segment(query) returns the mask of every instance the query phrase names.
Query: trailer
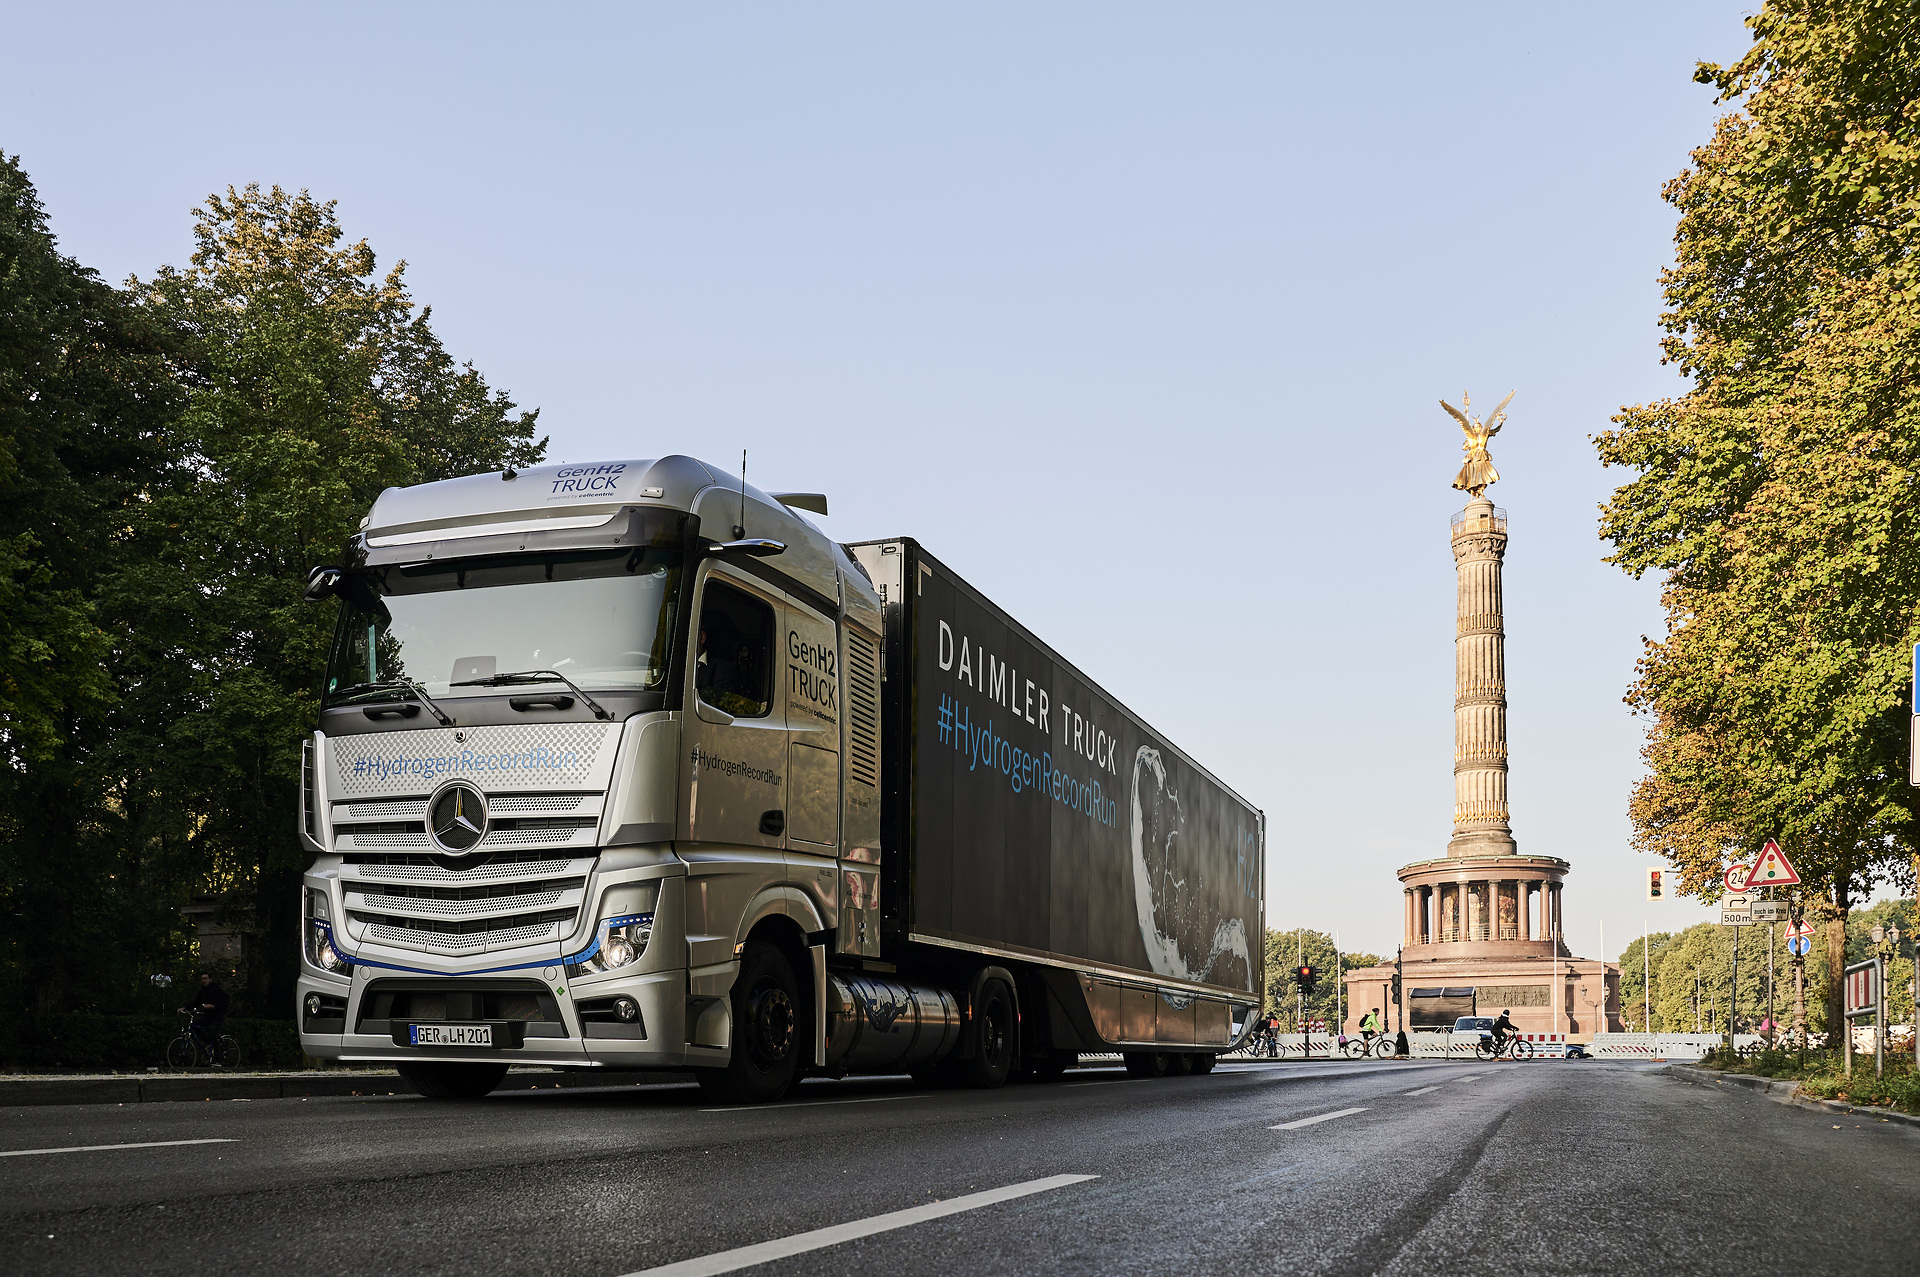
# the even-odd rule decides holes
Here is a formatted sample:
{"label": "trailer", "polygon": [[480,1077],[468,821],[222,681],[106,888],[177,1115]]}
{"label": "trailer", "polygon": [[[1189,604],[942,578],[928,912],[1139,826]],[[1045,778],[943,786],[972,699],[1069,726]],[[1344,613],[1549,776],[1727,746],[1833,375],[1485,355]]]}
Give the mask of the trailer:
{"label": "trailer", "polygon": [[426,1095],[483,1095],[513,1062],[572,1068],[691,1069],[710,1093],[733,1102],[776,1099],[805,1076],[907,1071],[929,1081],[994,1087],[1013,1077],[1056,1078],[1086,1052],[1120,1052],[1134,1073],[1207,1072],[1263,997],[1264,816],[909,538],[838,546],[803,516],[827,508],[820,494],[766,494],[689,456],[500,472],[384,492],[337,564],[313,569],[308,598],[340,602],[319,722],[305,745],[300,825],[307,848],[299,1011],[303,1049],[314,1058],[390,1062]]}

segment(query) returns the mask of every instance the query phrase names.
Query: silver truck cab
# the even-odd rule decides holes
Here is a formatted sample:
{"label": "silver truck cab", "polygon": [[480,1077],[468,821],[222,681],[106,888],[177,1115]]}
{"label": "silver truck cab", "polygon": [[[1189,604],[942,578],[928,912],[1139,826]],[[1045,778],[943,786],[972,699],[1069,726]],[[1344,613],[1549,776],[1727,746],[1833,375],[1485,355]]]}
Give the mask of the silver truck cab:
{"label": "silver truck cab", "polygon": [[[426,1094],[483,1094],[511,1063],[588,1067],[703,1068],[724,1080],[744,1041],[782,1046],[816,1067],[826,1065],[827,952],[878,955],[880,599],[860,565],[798,512],[826,507],[816,494],[766,494],[688,456],[503,471],[382,493],[338,566],[314,570],[308,597],[342,599],[316,728],[305,743],[300,828],[313,862],[304,877],[299,1019],[303,1051],[319,1059],[395,1063]],[[754,994],[752,1033],[736,1033],[740,964],[768,950],[793,974]]]}

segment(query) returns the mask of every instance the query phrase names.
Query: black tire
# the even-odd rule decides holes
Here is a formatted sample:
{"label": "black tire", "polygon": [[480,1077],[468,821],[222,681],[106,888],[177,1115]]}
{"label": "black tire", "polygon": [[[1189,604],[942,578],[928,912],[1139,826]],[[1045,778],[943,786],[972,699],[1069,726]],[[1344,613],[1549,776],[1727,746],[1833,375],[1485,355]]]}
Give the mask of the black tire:
{"label": "black tire", "polygon": [[1534,1053],[1532,1045],[1526,1041],[1516,1040],[1510,1047],[1512,1058],[1516,1060],[1524,1060],[1531,1059]]}
{"label": "black tire", "polygon": [[797,1082],[802,1031],[798,987],[791,966],[782,952],[770,943],[758,939],[747,944],[731,994],[732,1028],[732,1059],[725,1068],[697,1070],[696,1077],[705,1095],[727,1103],[761,1103],[779,1099]]}
{"label": "black tire", "polygon": [[1187,1076],[1191,1071],[1191,1057],[1188,1053],[1180,1052],[1165,1053],[1167,1062],[1166,1070],[1167,1076]]}
{"label": "black tire", "polygon": [[1498,1053],[1492,1044],[1484,1041],[1475,1046],[1476,1057],[1481,1060],[1490,1060],[1495,1059]]}
{"label": "black tire", "polygon": [[1134,1077],[1156,1078],[1165,1076],[1167,1063],[1165,1054],[1156,1052],[1128,1052],[1123,1056],[1127,1072]]}
{"label": "black tire", "polygon": [[491,1063],[418,1062],[397,1065],[398,1074],[423,1097],[435,1099],[471,1099],[485,1096],[498,1086],[507,1072],[507,1065]]}
{"label": "black tire", "polygon": [[1217,1058],[1216,1053],[1203,1051],[1192,1053],[1189,1057],[1189,1072],[1193,1075],[1203,1075],[1210,1074],[1214,1069]]}
{"label": "black tire", "polygon": [[223,1035],[219,1040],[219,1048],[220,1054],[218,1062],[221,1066],[231,1069],[241,1066],[241,1056],[239,1044],[235,1038],[229,1035]]}
{"label": "black tire", "polygon": [[175,1070],[184,1070],[193,1068],[198,1062],[198,1052],[195,1044],[190,1037],[183,1035],[171,1040],[167,1045],[165,1058],[168,1068]]}
{"label": "black tire", "polygon": [[1376,1058],[1383,1059],[1394,1058],[1397,1054],[1395,1041],[1386,1037],[1384,1033],[1377,1037],[1372,1048],[1372,1053]]}
{"label": "black tire", "polygon": [[1007,1081],[1015,1061],[1018,1022],[1012,992],[998,979],[984,983],[967,1026],[965,1043],[972,1048],[971,1057],[954,1061],[962,1084],[981,1089],[997,1088]]}

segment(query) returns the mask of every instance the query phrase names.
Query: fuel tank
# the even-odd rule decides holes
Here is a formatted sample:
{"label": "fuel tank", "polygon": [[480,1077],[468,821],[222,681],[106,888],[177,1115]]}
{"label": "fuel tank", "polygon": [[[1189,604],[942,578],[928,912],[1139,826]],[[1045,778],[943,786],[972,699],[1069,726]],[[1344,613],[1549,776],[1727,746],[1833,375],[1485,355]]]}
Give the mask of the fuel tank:
{"label": "fuel tank", "polygon": [[963,1022],[956,997],[943,988],[838,972],[827,975],[827,1072],[918,1071],[932,1066],[947,1055],[959,1041]]}

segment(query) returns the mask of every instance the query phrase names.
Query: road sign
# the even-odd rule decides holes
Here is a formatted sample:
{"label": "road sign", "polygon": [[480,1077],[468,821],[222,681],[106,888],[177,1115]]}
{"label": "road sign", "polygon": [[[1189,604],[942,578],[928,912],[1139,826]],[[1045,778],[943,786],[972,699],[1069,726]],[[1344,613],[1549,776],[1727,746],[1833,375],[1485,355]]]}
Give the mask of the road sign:
{"label": "road sign", "polygon": [[1805,936],[1809,937],[1814,933],[1814,929],[1811,923],[1803,920],[1790,930],[1789,936]]}
{"label": "road sign", "polygon": [[1727,891],[1735,893],[1741,892],[1745,888],[1749,866],[1735,864],[1728,867],[1723,876],[1723,882]]}
{"label": "road sign", "polygon": [[1753,866],[1743,884],[1747,888],[1766,886],[1787,886],[1800,884],[1801,880],[1775,841],[1770,838],[1765,843],[1761,854]]}
{"label": "road sign", "polygon": [[1735,926],[1751,925],[1754,921],[1753,904],[1751,897],[1741,893],[1735,893],[1721,898],[1721,924]]}
{"label": "road sign", "polygon": [[1810,953],[1812,942],[1811,936],[1800,934],[1789,935],[1787,943],[1790,953],[1799,957],[1803,957]]}
{"label": "road sign", "polygon": [[1849,966],[1845,968],[1843,984],[1845,999],[1845,1015],[1850,1018],[1871,1014],[1878,1008],[1878,964],[1873,960]]}
{"label": "road sign", "polygon": [[1761,900],[1753,902],[1752,907],[1753,918],[1757,922],[1775,923],[1789,921],[1790,905],[1784,901]]}

